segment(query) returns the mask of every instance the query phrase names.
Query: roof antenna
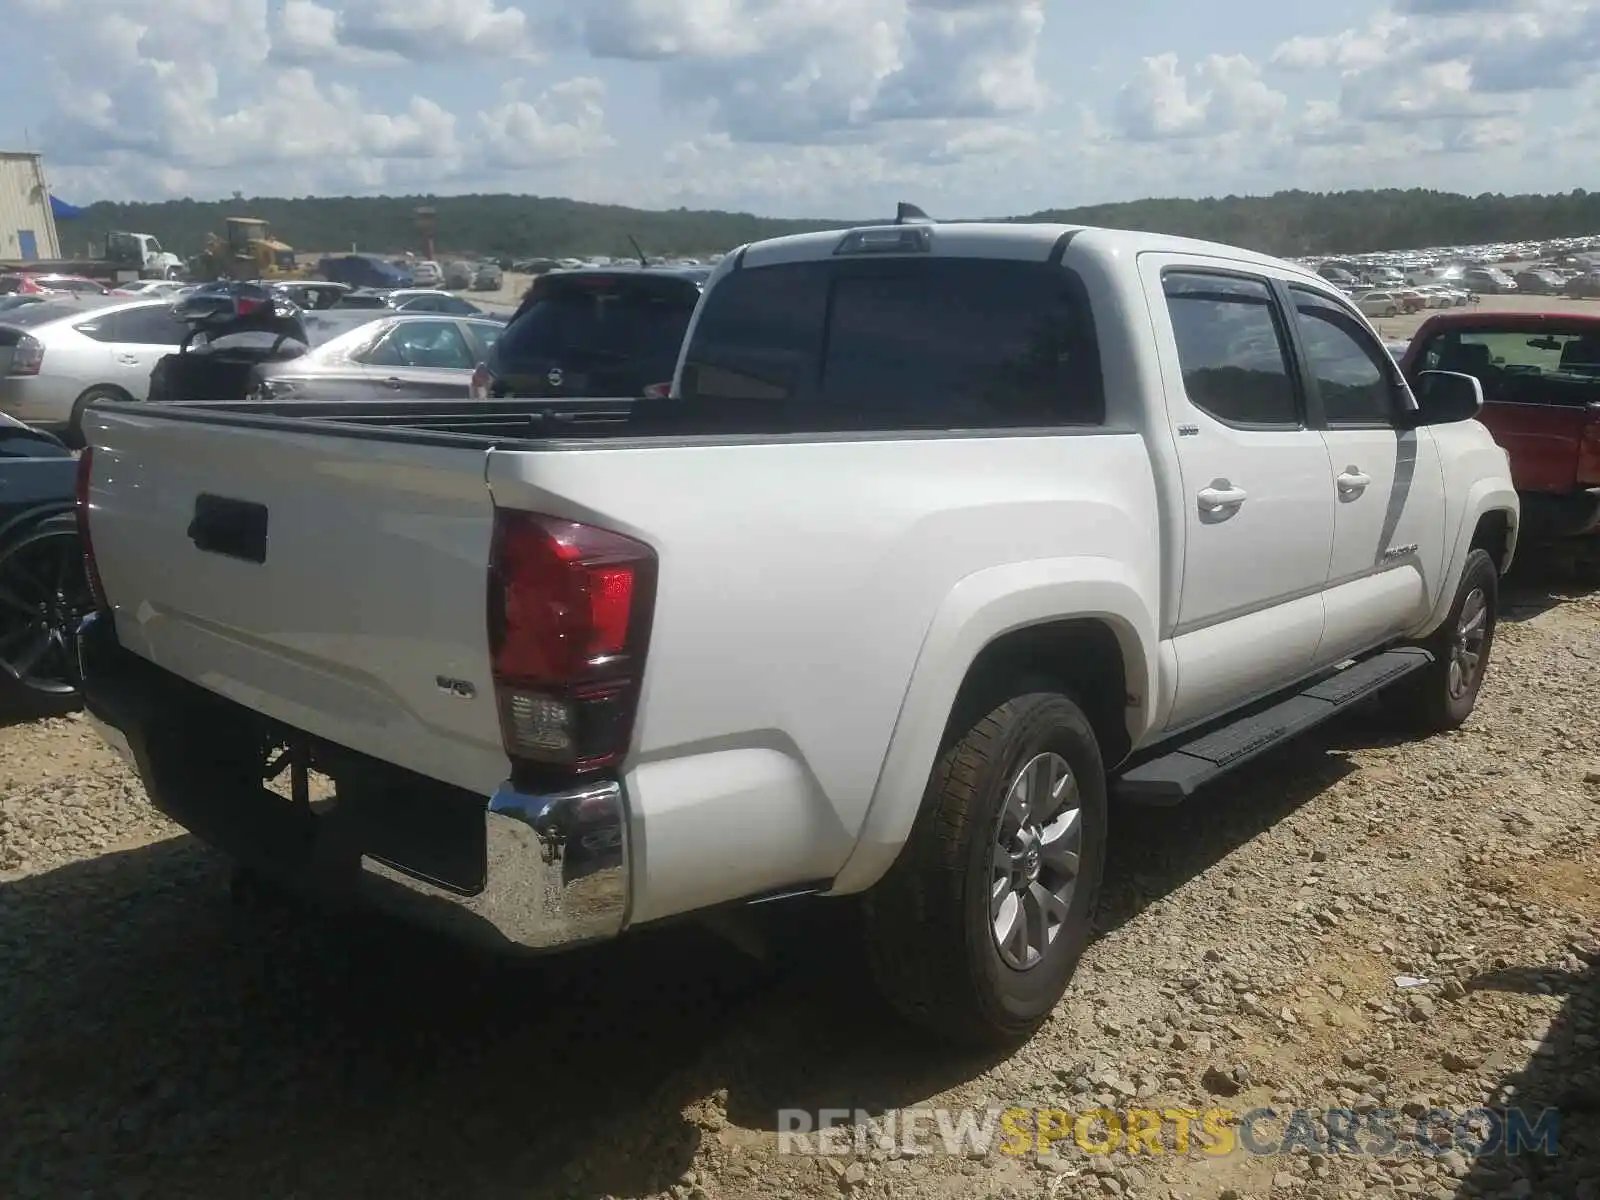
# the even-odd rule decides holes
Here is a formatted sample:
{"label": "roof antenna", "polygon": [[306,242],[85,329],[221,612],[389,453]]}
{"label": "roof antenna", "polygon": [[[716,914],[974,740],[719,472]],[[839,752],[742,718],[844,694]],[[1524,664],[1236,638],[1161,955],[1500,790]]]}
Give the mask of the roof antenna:
{"label": "roof antenna", "polygon": [[906,202],[900,202],[897,207],[896,224],[917,224],[932,223],[932,219],[921,208]]}
{"label": "roof antenna", "polygon": [[626,236],[639,258],[641,267],[648,267],[649,263],[647,257],[637,241],[631,233]]}

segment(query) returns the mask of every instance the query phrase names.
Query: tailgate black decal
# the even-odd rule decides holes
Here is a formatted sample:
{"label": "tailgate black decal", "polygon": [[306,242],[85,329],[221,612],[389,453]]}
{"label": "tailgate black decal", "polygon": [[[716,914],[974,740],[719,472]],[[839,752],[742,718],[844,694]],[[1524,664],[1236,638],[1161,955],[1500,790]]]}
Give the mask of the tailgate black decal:
{"label": "tailgate black decal", "polygon": [[262,504],[209,494],[201,494],[196,497],[193,517],[186,534],[199,550],[259,564],[265,563],[267,550],[268,508]]}

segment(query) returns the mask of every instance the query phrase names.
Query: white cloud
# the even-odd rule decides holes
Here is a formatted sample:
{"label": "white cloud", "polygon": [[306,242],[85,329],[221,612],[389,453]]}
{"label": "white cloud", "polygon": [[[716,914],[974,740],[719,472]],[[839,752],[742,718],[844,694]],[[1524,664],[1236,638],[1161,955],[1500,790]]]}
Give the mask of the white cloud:
{"label": "white cloud", "polygon": [[1287,109],[1287,97],[1266,84],[1258,67],[1243,55],[1209,55],[1189,76],[1182,71],[1177,54],[1171,52],[1145,59],[1140,72],[1119,92],[1116,113],[1119,133],[1135,141],[1227,135],[1264,129],[1274,125]]}
{"label": "white cloud", "polygon": [[1314,12],[1286,4],[1276,48],[1242,55],[1223,22],[1201,41],[1154,18],[1185,0],[1154,0],[1137,36],[1086,46],[1064,0],[7,0],[29,24],[28,95],[13,124],[45,148],[55,182],[75,199],[183,194],[525,190],[625,203],[749,206],[786,213],[879,211],[901,195],[939,211],[992,214],[1142,195],[1415,184],[1498,191],[1584,185],[1600,106],[1600,0],[1397,0],[1340,30],[1325,5]]}
{"label": "white cloud", "polygon": [[503,103],[479,115],[485,165],[497,170],[518,170],[579,159],[615,143],[605,130],[604,109],[605,85],[595,78],[576,78],[551,87],[532,103],[521,99],[519,86],[508,87]]}

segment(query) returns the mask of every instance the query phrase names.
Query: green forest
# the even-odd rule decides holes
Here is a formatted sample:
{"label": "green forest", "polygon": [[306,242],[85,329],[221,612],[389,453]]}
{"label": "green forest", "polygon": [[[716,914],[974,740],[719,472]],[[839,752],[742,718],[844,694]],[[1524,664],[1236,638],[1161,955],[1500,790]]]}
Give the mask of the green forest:
{"label": "green forest", "polygon": [[[200,251],[207,231],[221,231],[225,216],[253,216],[268,221],[275,236],[303,253],[358,249],[385,254],[422,249],[416,216],[419,206],[434,209],[438,257],[628,256],[632,236],[651,255],[694,255],[723,251],[752,239],[889,219],[892,212],[835,219],[783,220],[732,212],[687,210],[651,211],[538,196],[498,194],[458,196],[243,198],[221,201],[176,200],[157,203],[96,203],[59,228],[64,251],[78,254],[114,229],[154,234],[169,249],[186,256]],[[1142,200],[1049,211],[997,219],[1099,225],[1206,238],[1287,256],[1528,240],[1600,233],[1600,194],[1580,190],[1556,195],[1457,194],[1419,189],[1331,192],[1282,191],[1269,196]],[[957,219],[924,200],[909,196],[936,217]]]}

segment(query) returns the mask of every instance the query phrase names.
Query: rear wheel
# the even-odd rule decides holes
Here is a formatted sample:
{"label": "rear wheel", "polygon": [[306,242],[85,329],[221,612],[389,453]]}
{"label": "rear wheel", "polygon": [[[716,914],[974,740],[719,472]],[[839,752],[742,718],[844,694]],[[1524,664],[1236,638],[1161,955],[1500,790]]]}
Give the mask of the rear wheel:
{"label": "rear wheel", "polygon": [[1087,943],[1104,866],[1107,786],[1095,734],[1081,708],[1067,696],[1032,692],[1009,699],[963,730],[934,767],[912,835],[891,871],[864,897],[863,913],[868,955],[876,982],[890,1004],[911,1021],[951,1040],[990,1047],[1015,1045],[1035,1032],[1059,1001]]}
{"label": "rear wheel", "polygon": [[9,693],[11,698],[39,706],[54,707],[75,704],[78,690],[74,658],[77,626],[92,606],[75,516],[67,512],[43,518],[11,537],[0,549],[0,692]]}

